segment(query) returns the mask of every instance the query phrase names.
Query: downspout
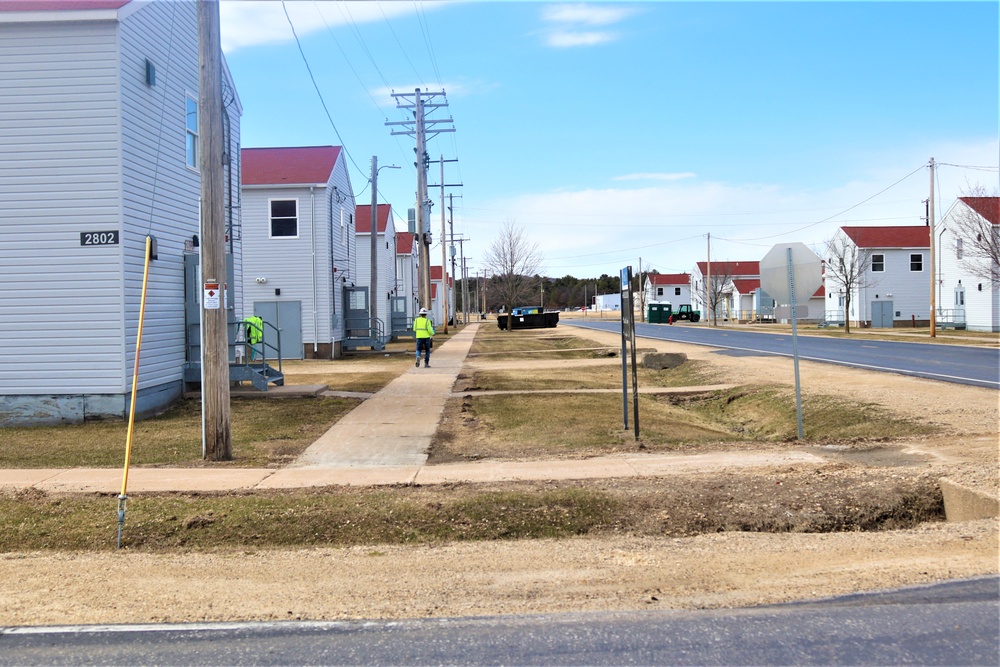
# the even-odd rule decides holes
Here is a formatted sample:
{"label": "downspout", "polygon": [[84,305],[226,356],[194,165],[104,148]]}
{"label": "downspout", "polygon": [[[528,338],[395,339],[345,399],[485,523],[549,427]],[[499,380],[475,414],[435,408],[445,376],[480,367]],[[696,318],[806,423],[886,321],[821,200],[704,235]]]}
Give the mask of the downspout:
{"label": "downspout", "polygon": [[318,351],[318,341],[319,335],[317,301],[318,297],[316,279],[316,251],[315,228],[315,187],[310,185],[310,201],[311,207],[310,218],[311,260],[312,302],[312,313],[314,328],[314,336],[313,351],[315,356]]}

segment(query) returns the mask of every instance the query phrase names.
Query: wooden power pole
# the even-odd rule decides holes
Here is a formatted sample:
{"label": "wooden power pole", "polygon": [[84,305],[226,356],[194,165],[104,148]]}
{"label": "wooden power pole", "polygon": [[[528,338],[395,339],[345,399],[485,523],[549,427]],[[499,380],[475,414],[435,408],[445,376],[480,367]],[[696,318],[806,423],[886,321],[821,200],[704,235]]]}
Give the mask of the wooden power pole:
{"label": "wooden power pole", "polygon": [[202,347],[203,379],[202,389],[205,432],[205,459],[217,461],[233,459],[231,441],[227,314],[225,299],[227,285],[223,163],[223,135],[222,121],[220,12],[218,0],[198,0],[200,87],[199,117],[198,121],[201,182],[201,246],[200,255],[204,288],[202,301],[203,315]]}

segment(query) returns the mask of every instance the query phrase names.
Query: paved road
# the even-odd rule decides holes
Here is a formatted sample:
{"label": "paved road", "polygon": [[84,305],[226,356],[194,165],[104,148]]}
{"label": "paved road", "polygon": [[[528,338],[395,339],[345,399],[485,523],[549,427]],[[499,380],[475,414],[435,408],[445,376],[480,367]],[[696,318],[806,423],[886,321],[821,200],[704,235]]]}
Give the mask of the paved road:
{"label": "paved road", "polygon": [[390,621],[65,628],[0,628],[0,665],[278,665],[299,664],[416,665],[439,664],[488,665],[638,665],[827,664],[1000,665],[1000,578],[994,576],[872,594],[855,595],[823,601],[734,610],[630,612]]}
{"label": "paved road", "polygon": [[[879,371],[892,372],[942,381],[998,389],[1000,385],[1000,350],[981,347],[874,340],[869,338],[847,339],[800,335],[798,339],[800,359],[838,364]],[[676,326],[636,323],[636,336],[723,348],[738,354],[766,354],[792,356],[792,335],[776,334],[685,325]],[[620,324],[616,322],[592,322],[566,321],[559,324],[619,332]]]}

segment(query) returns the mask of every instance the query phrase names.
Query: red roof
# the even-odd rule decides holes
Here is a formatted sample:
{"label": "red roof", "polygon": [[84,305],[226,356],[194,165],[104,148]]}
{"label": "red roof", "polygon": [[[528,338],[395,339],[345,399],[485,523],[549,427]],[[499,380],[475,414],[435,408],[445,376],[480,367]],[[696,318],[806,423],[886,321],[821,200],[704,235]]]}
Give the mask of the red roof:
{"label": "red roof", "polygon": [[929,248],[929,226],[882,226],[880,227],[841,227],[845,234],[860,248]]}
{"label": "red roof", "polygon": [[[371,205],[356,205],[356,233],[360,234],[363,233],[368,234],[371,230]],[[385,233],[392,209],[390,204],[378,204],[378,233]]]}
{"label": "red roof", "polygon": [[749,294],[760,287],[760,279],[737,279],[732,281],[735,288],[740,294]]}
{"label": "red roof", "polygon": [[245,148],[241,150],[242,166],[242,184],[247,185],[320,184],[327,184],[341,152],[341,146],[319,146],[315,147],[270,148]]}
{"label": "red roof", "polygon": [[821,298],[825,298],[826,294],[825,290],[825,286],[821,285],[813,295],[813,298],[819,297]]}
{"label": "red roof", "polygon": [[686,285],[690,284],[690,274],[685,273],[675,274],[657,274],[651,273],[646,275],[652,285]]}
{"label": "red roof", "polygon": [[[431,265],[430,268],[430,279],[439,283],[442,279],[442,267]],[[449,275],[448,280],[448,286],[453,288],[454,284],[454,276]]]}
{"label": "red roof", "polygon": [[412,254],[415,240],[415,234],[408,232],[396,232],[396,254],[404,254],[408,255]]}
{"label": "red roof", "polygon": [[112,9],[117,10],[132,0],[0,0],[0,11],[5,12],[59,11],[103,10]]}
{"label": "red roof", "polygon": [[1000,197],[959,197],[960,200],[993,225],[1000,225]]}
{"label": "red roof", "polygon": [[[725,261],[715,262],[711,262],[712,274],[717,276],[726,275],[730,277],[745,276],[760,276],[759,261]],[[707,274],[707,262],[698,262],[697,265],[703,275]]]}

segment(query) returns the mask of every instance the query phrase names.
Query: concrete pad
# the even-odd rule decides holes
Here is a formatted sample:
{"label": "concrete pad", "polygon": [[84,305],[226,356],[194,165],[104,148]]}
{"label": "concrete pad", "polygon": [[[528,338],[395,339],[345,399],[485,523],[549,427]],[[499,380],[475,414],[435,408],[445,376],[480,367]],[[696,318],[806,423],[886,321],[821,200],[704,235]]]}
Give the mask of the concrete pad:
{"label": "concrete pad", "polygon": [[0,469],[0,489],[7,488],[20,489],[34,487],[57,475],[64,471],[60,469]]}
{"label": "concrete pad", "polygon": [[968,521],[989,518],[994,518],[1000,515],[1000,502],[997,498],[985,493],[967,487],[947,478],[940,478],[939,484],[943,497],[946,519],[948,521]]}
{"label": "concrete pad", "polygon": [[[325,385],[315,384],[311,385],[291,385],[269,386],[267,391],[263,392],[248,386],[230,388],[230,397],[247,398],[282,398],[311,397],[318,396],[329,388]],[[184,392],[184,398],[200,398],[201,391]]]}
{"label": "concrete pad", "polygon": [[517,480],[556,480],[587,479],[613,477],[633,477],[637,475],[628,462],[622,459],[589,459],[573,461],[491,462],[484,462],[425,466],[416,474],[415,484],[437,484],[463,481],[474,482],[491,482]]}
{"label": "concrete pad", "polygon": [[[216,469],[188,468],[133,468],[129,470],[127,492],[162,492],[171,491],[202,492],[251,488],[274,471],[266,469],[242,469],[238,468]],[[65,470],[35,485],[36,488],[51,492],[70,492],[118,494],[121,490],[122,469],[88,469],[78,468]]]}
{"label": "concrete pad", "polygon": [[405,466],[401,467],[381,466],[379,467],[348,467],[336,469],[303,468],[278,470],[257,485],[255,489],[286,489],[329,486],[362,486],[411,484],[420,466]]}
{"label": "concrete pad", "polygon": [[639,476],[665,476],[673,474],[708,471],[716,471],[723,468],[740,467],[755,467],[789,465],[819,465],[828,462],[821,457],[804,452],[791,451],[787,452],[719,452],[691,455],[661,455],[645,457],[630,457],[626,460]]}

